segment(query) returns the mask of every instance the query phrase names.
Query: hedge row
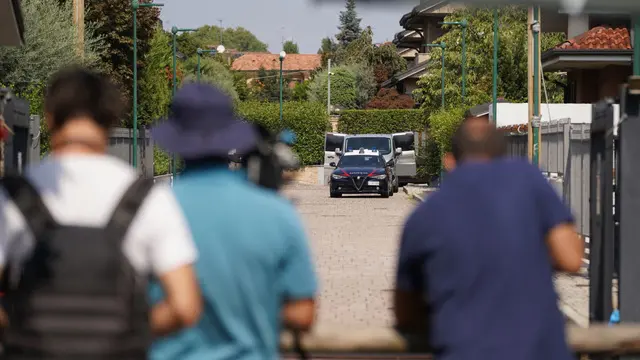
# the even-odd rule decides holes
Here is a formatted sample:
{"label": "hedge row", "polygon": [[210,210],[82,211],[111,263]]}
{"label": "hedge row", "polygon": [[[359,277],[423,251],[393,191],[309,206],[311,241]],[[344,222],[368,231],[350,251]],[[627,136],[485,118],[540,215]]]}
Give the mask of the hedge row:
{"label": "hedge row", "polygon": [[239,102],[236,109],[240,117],[249,121],[261,124],[273,132],[278,132],[286,128],[290,129],[296,134],[297,140],[293,147],[294,151],[298,154],[302,165],[312,165],[322,163],[324,155],[324,134],[331,129],[325,105],[320,103],[306,102],[284,102],[283,107],[283,122],[279,118],[279,102]]}
{"label": "hedge row", "polygon": [[428,118],[424,111],[419,109],[395,109],[393,110],[346,110],[341,113],[338,128],[339,132],[350,134],[384,134],[408,131],[423,131],[426,127]]}

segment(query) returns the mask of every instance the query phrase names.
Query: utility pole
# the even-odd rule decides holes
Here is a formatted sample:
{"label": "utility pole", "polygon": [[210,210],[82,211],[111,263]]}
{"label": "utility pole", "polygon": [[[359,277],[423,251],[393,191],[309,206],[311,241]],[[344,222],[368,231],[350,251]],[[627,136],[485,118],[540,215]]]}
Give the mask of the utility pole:
{"label": "utility pole", "polygon": [[218,19],[220,25],[219,26],[220,35],[219,37],[220,45],[224,44],[223,43],[223,27],[222,25],[223,21],[222,19]]}
{"label": "utility pole", "polygon": [[540,9],[538,6],[529,8],[528,15],[528,101],[529,105],[528,118],[528,156],[530,161],[535,165],[539,165],[540,147],[540,100],[540,87],[541,83],[540,78]]}
{"label": "utility pole", "polygon": [[77,50],[80,57],[83,58],[84,56],[84,40],[85,22],[84,18],[85,12],[85,0],[73,0],[73,22],[76,30]]}

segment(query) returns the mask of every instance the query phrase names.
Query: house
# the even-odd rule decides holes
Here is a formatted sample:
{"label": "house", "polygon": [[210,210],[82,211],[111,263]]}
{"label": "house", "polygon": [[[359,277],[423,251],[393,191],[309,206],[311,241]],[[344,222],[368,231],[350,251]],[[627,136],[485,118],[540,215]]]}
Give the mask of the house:
{"label": "house", "polygon": [[[631,19],[630,15],[600,14],[568,15],[568,19],[564,24],[569,40],[545,52],[541,56],[543,72],[567,72],[567,86],[565,90],[565,103],[593,103],[605,97],[618,97],[620,90],[619,85],[625,82],[632,73],[632,42]],[[545,20],[544,13],[541,17],[543,30],[545,30]]]}
{"label": "house", "polygon": [[[322,64],[322,57],[318,54],[287,54],[282,64],[284,77],[289,81],[290,85],[310,79],[312,72],[320,68]],[[279,71],[280,65],[279,54],[263,53],[244,53],[233,61],[232,66],[232,70],[242,72],[246,74],[249,82],[256,78],[260,69],[263,68],[268,71],[273,70]]]}
{"label": "house", "polygon": [[415,7],[400,19],[400,24],[405,30],[395,34],[393,42],[398,48],[401,55],[408,60],[408,67],[405,72],[398,74],[381,84],[382,87],[389,88],[395,87],[401,93],[412,95],[413,90],[417,89],[417,82],[420,77],[425,74],[430,48],[425,44],[433,43],[446,32],[439,22],[443,22],[445,17],[455,10],[462,7],[447,0],[421,0],[420,4]]}

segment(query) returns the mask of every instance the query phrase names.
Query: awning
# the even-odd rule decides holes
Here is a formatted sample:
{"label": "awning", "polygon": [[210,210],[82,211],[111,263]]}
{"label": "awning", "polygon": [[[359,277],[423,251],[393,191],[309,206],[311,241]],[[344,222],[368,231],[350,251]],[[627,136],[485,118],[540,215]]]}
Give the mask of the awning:
{"label": "awning", "polygon": [[24,44],[24,24],[20,4],[20,0],[0,0],[0,46],[19,46]]}
{"label": "awning", "polygon": [[596,69],[603,68],[610,65],[628,65],[632,64],[633,50],[590,50],[568,49],[557,49],[555,50],[550,50],[542,54],[541,58],[543,71],[547,72],[560,71],[564,71],[574,69]]}

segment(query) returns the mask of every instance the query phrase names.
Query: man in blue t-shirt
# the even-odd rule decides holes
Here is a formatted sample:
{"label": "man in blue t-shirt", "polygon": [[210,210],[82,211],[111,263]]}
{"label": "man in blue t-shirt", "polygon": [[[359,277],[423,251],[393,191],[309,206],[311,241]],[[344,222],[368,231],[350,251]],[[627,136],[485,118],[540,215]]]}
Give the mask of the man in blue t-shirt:
{"label": "man in blue t-shirt", "polygon": [[[256,148],[258,136],[251,124],[233,118],[232,101],[218,89],[202,84],[186,85],[177,93],[172,105],[173,118],[153,129],[155,141],[170,152],[179,154],[185,161],[185,170],[173,187],[191,230],[199,255],[195,266],[204,299],[204,311],[201,319],[195,327],[157,341],[151,349],[151,360],[251,360],[279,358],[280,331],[284,326],[304,331],[310,328],[314,320],[317,281],[302,223],[292,204],[272,190],[261,188],[250,182],[243,171],[231,171],[228,166],[228,153],[246,154]],[[151,288],[152,302],[163,297],[159,288]]]}
{"label": "man in blue t-shirt", "polygon": [[453,150],[446,162],[451,171],[442,187],[415,210],[406,223],[402,236],[396,280],[395,311],[397,326],[401,329],[417,331],[428,327],[431,344],[438,359],[457,360],[540,360],[569,360],[573,358],[565,340],[564,319],[558,307],[552,276],[554,270],[576,272],[580,269],[584,246],[576,231],[572,214],[537,168],[522,159],[495,158],[503,148],[503,138],[490,123],[470,120],[460,127],[453,138]]}

